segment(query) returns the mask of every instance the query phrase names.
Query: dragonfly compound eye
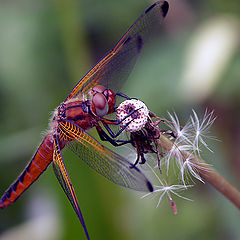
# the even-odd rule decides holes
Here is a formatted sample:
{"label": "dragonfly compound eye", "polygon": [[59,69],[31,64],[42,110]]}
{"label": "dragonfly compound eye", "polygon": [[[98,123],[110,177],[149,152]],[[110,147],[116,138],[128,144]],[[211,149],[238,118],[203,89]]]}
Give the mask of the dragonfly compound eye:
{"label": "dragonfly compound eye", "polygon": [[92,100],[93,106],[93,111],[97,116],[102,117],[108,113],[109,108],[107,100],[105,96],[101,93],[95,93]]}
{"label": "dragonfly compound eye", "polygon": [[145,104],[141,101],[136,99],[131,99],[123,102],[122,102],[116,110],[117,114],[117,121],[121,121],[120,126],[123,127],[128,126],[124,129],[129,132],[135,132],[141,130],[145,125],[149,117],[149,111]]}
{"label": "dragonfly compound eye", "polygon": [[103,93],[106,89],[107,88],[101,85],[95,85],[92,89],[93,96],[96,92],[100,93]]}

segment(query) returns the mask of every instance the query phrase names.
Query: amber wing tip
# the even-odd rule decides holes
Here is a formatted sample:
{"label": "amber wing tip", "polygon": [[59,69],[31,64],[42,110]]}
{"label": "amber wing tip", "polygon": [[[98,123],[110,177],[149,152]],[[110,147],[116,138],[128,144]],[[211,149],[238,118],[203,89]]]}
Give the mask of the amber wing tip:
{"label": "amber wing tip", "polygon": [[156,2],[150,6],[150,7],[145,10],[145,14],[146,14],[151,11],[151,10],[157,6],[161,8],[162,15],[164,18],[167,14],[169,9],[169,5],[167,1],[158,1],[160,2]]}
{"label": "amber wing tip", "polygon": [[154,191],[154,189],[150,181],[147,181],[147,186],[149,191],[152,192]]}

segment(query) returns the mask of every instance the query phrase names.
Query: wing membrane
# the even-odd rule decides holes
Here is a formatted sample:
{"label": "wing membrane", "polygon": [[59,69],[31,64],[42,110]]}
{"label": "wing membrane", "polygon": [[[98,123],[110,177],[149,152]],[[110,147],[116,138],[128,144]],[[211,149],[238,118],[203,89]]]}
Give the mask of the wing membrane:
{"label": "wing membrane", "polygon": [[71,149],[75,154],[92,168],[103,176],[115,183],[119,185],[139,191],[153,191],[153,188],[150,182],[140,170],[124,158],[108,149],[102,145],[96,140],[92,137],[86,132],[78,127],[77,125],[70,121],[59,122],[59,128],[62,133],[76,140],[66,143],[67,147]]}
{"label": "wing membrane", "polygon": [[117,83],[126,80],[132,69],[135,64],[137,57],[141,51],[144,45],[152,38],[160,32],[161,28],[162,21],[166,15],[168,10],[168,3],[165,1],[158,1],[148,8],[127,31],[111,51],[96,64],[77,84],[66,99],[65,101],[75,96],[80,93],[87,93],[91,88],[93,86],[97,84],[101,84],[109,88],[117,88]]}
{"label": "wing membrane", "polygon": [[53,162],[53,166],[54,172],[61,186],[68,198],[80,221],[84,229],[87,239],[89,239],[89,235],[83,218],[78,202],[74,189],[72,185],[63,161],[60,149],[58,140],[56,136],[54,136],[54,143]]}

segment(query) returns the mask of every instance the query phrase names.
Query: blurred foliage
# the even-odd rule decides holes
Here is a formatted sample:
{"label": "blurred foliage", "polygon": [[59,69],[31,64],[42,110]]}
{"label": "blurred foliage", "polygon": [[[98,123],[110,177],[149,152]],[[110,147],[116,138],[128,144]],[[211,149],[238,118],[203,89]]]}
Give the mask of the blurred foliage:
{"label": "blurred foliage", "polygon": [[[0,129],[0,173],[1,195],[21,171],[34,153],[41,139],[41,133],[47,126],[51,112],[67,95],[74,85],[89,68],[112,47],[124,32],[151,3],[150,1],[128,0],[90,0],[86,1],[74,0],[49,0],[37,1],[23,0],[17,1],[11,0],[0,2]],[[239,187],[239,178],[240,164],[239,157],[240,131],[239,127],[240,117],[240,59],[239,42],[240,6],[237,0],[224,1],[190,0],[170,1],[170,10],[164,25],[161,39],[155,41],[143,51],[136,67],[121,91],[130,96],[144,100],[150,109],[160,116],[167,116],[167,111],[175,111],[183,122],[188,118],[192,108],[201,113],[207,108],[214,109],[218,118],[215,124],[214,134],[221,142],[212,142],[211,146],[215,153],[205,155],[205,159],[214,166],[224,176]],[[167,201],[162,202],[159,208],[155,208],[156,202],[140,198],[141,194],[135,193],[112,184],[91,170],[69,151],[64,151],[64,158],[73,182],[88,229],[93,239],[231,239],[240,239],[239,221],[240,217],[239,211],[219,193],[207,184],[199,184],[194,188],[189,190],[187,194],[194,202],[176,199],[179,214],[174,217]],[[234,19],[237,45],[232,46],[231,55],[225,63],[221,76],[214,80],[214,84],[207,96],[195,99],[188,97],[187,88],[183,91],[183,79],[188,69],[187,52],[196,53],[189,47],[199,29],[213,19],[226,15]],[[44,207],[44,201],[32,209],[32,203],[41,197],[52,200],[52,215],[57,216],[56,223],[51,234],[43,239],[84,239],[82,228],[75,214],[56,180],[51,167],[42,176],[13,206],[0,212],[0,239],[13,239],[6,236],[35,217],[33,209]],[[41,239],[41,224],[38,230],[26,239]],[[19,233],[16,239],[23,239]],[[213,54],[209,49],[209,55]]]}

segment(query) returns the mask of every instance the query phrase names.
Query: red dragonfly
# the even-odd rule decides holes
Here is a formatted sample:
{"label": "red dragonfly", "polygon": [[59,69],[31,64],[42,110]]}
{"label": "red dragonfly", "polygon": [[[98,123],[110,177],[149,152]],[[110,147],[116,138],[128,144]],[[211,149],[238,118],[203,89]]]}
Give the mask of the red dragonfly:
{"label": "red dragonfly", "polygon": [[[37,180],[40,175],[45,171],[49,164],[53,162],[53,169],[60,184],[68,198],[80,221],[84,229],[87,239],[89,239],[89,235],[80,209],[76,195],[62,157],[61,150],[66,146],[72,150],[75,154],[92,168],[99,173],[116,184],[139,191],[154,191],[151,183],[139,169],[125,158],[113,152],[101,144],[86,131],[96,126],[96,128],[101,140],[108,141],[116,146],[124,144],[130,141],[121,141],[114,139],[125,129],[123,128],[115,135],[108,125],[113,124],[118,125],[120,121],[107,119],[104,116],[115,112],[116,96],[129,98],[122,94],[113,92],[110,87],[116,85],[117,81],[125,80],[132,69],[141,50],[147,41],[155,36],[161,29],[161,24],[168,11],[169,7],[167,1],[158,1],[148,8],[127,31],[120,40],[108,54],[104,57],[79,81],[67,97],[56,109],[50,122],[49,130],[32,159],[16,181],[9,187],[0,200],[0,209],[4,208],[15,202],[30,185]],[[101,127],[99,123],[103,124],[105,130]]]}

